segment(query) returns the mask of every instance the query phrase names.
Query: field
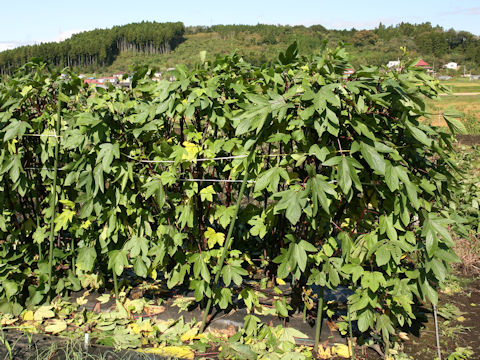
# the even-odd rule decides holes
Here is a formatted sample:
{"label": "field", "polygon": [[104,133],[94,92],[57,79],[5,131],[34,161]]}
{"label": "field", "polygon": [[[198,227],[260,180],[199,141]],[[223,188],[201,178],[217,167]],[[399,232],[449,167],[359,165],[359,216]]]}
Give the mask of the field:
{"label": "field", "polygon": [[[468,134],[480,134],[480,94],[475,95],[452,95],[442,96],[437,100],[429,100],[427,103],[430,109],[431,116],[427,119],[432,125],[439,126],[447,126],[440,114],[447,109],[454,109],[462,113],[461,121],[465,125]],[[474,90],[476,92],[480,92],[480,86],[477,87],[468,87],[469,91]],[[458,87],[462,89],[467,89],[467,87]]]}

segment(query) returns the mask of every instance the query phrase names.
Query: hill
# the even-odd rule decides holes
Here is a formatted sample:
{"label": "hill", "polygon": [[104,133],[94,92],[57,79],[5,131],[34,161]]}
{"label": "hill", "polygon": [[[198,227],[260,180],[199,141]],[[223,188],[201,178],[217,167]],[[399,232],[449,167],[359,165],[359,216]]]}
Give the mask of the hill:
{"label": "hill", "polygon": [[348,52],[353,55],[353,64],[366,63],[374,65],[383,65],[390,60],[394,60],[402,56],[401,47],[405,47],[412,56],[420,56],[438,68],[444,64],[453,61],[466,66],[467,70],[474,72],[480,71],[480,38],[466,31],[447,30],[429,23],[417,24],[404,23],[387,27],[381,24],[373,30],[329,30],[320,25],[309,26],[255,25],[217,25],[209,27],[201,26],[186,27],[181,23],[156,23],[145,22],[81,33],[61,43],[52,43],[22,47],[0,53],[0,72],[9,73],[30,57],[35,56],[45,59],[54,66],[72,66],[83,72],[108,72],[129,70],[137,65],[148,65],[160,68],[167,68],[179,63],[191,65],[198,61],[198,52],[205,50],[209,59],[236,51],[248,61],[256,65],[272,61],[277,58],[278,53],[296,40],[301,54],[309,55],[319,50],[324,42],[331,46],[335,46],[340,42],[348,44]]}

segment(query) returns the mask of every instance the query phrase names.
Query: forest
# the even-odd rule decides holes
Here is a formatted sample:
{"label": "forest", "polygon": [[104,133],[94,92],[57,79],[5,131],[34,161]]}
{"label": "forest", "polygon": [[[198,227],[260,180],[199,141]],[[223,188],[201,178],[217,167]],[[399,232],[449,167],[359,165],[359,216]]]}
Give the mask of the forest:
{"label": "forest", "polygon": [[70,66],[80,71],[95,72],[128,71],[139,65],[147,65],[166,69],[180,63],[191,66],[197,61],[198,53],[205,50],[212,61],[216,56],[224,56],[235,50],[246,60],[256,65],[261,65],[275,60],[279,51],[294,41],[298,43],[300,54],[311,55],[317,53],[325,41],[331,47],[343,42],[352,56],[354,66],[364,63],[380,66],[401,57],[403,47],[413,56],[419,56],[437,68],[451,61],[455,61],[471,72],[480,72],[480,40],[478,36],[465,31],[447,30],[428,22],[420,24],[401,23],[395,26],[386,26],[380,23],[374,30],[329,30],[321,25],[303,26],[275,25],[239,25],[187,26],[180,22],[172,23],[142,22],[105,29],[98,29],[73,35],[71,38],[59,43],[54,42],[22,47],[0,53],[0,74],[11,74],[13,70],[36,56],[56,67]]}
{"label": "forest", "polygon": [[76,34],[62,42],[53,42],[21,47],[0,53],[0,74],[10,73],[15,69],[27,62],[32,58],[39,58],[56,67],[69,67],[84,68],[89,66],[100,67],[111,64],[119,53],[132,51],[150,54],[162,54],[170,51],[183,40],[184,26],[181,22],[173,23],[142,22],[120,26],[116,26],[110,29],[97,29]]}

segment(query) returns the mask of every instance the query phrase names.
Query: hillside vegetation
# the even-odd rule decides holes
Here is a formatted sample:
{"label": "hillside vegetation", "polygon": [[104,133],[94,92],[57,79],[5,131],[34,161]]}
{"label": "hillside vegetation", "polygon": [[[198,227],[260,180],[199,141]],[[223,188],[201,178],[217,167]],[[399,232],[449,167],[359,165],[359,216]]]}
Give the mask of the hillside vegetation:
{"label": "hillside vegetation", "polygon": [[55,66],[70,66],[84,72],[109,72],[119,70],[130,70],[137,65],[148,65],[166,69],[180,63],[190,66],[198,60],[198,52],[206,50],[209,59],[228,54],[236,50],[246,61],[259,65],[275,60],[280,50],[285,48],[295,40],[298,44],[300,53],[306,55],[317,54],[324,42],[333,47],[340,42],[347,44],[348,51],[354,57],[353,66],[363,63],[375,65],[383,65],[390,60],[394,60],[402,56],[401,47],[405,47],[412,56],[418,55],[437,68],[450,61],[454,61],[466,67],[467,71],[480,72],[480,37],[464,31],[446,30],[430,23],[416,24],[403,23],[387,27],[381,24],[373,30],[329,30],[320,25],[309,26],[255,25],[217,25],[209,27],[201,26],[186,27],[181,23],[168,23],[142,22],[108,29],[83,32],[61,43],[51,43],[22,47],[0,53],[0,73],[9,73],[32,57],[40,57]]}

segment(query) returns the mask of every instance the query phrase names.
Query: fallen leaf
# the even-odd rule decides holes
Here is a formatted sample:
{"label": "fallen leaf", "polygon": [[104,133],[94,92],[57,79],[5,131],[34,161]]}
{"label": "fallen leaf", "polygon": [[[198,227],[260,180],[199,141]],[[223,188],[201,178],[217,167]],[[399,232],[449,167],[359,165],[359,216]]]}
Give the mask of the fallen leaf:
{"label": "fallen leaf", "polygon": [[335,344],[335,345],[331,347],[332,354],[345,358],[350,358],[351,356],[351,351],[350,347],[344,344]]}
{"label": "fallen leaf", "polygon": [[8,326],[13,324],[19,319],[10,314],[5,314],[2,318],[0,322],[1,325],[5,325]]}
{"label": "fallen leaf", "polygon": [[463,322],[467,319],[463,316],[458,316],[456,320],[460,322]]}
{"label": "fallen leaf", "polygon": [[164,306],[152,305],[146,305],[144,308],[145,313],[149,316],[162,313],[165,311],[165,307]]}
{"label": "fallen leaf", "polygon": [[93,309],[93,312],[96,313],[100,313],[101,309],[101,303],[99,302],[97,302]]}
{"label": "fallen leaf", "polygon": [[34,320],[37,321],[41,321],[44,319],[51,318],[55,316],[54,312],[52,310],[52,306],[42,306],[36,310],[34,314]]}
{"label": "fallen leaf", "polygon": [[194,353],[192,349],[186,346],[160,346],[162,347],[140,349],[142,350],[140,351],[149,354],[154,354],[167,357],[172,357],[185,359],[192,360],[194,359]]}
{"label": "fallen leaf", "polygon": [[50,324],[45,327],[45,331],[50,333],[55,334],[59,333],[67,329],[67,323],[63,320],[58,319],[54,319],[49,322],[49,323]]}
{"label": "fallen leaf", "polygon": [[320,359],[330,359],[332,356],[331,352],[329,347],[325,347],[325,348],[321,345],[320,344],[318,348],[318,352],[317,354]]}
{"label": "fallen leaf", "polygon": [[398,336],[403,340],[406,341],[410,340],[410,339],[407,334],[408,333],[403,332],[399,332]]}
{"label": "fallen leaf", "polygon": [[192,328],[188,330],[183,334],[181,335],[180,340],[184,342],[188,342],[194,339],[198,332],[198,329],[196,328]]}

